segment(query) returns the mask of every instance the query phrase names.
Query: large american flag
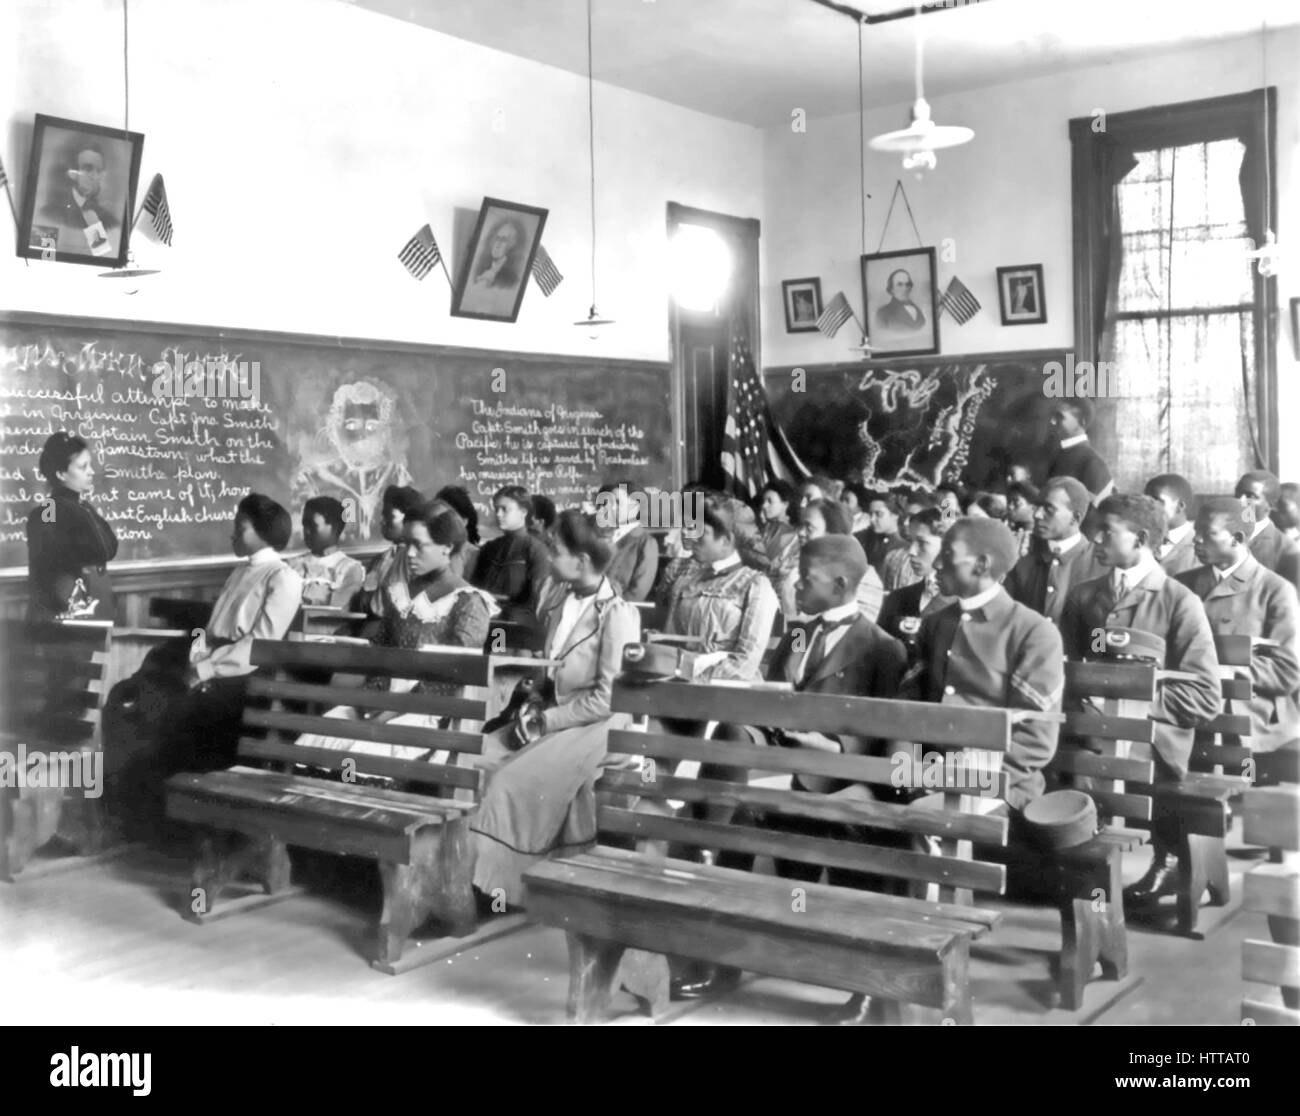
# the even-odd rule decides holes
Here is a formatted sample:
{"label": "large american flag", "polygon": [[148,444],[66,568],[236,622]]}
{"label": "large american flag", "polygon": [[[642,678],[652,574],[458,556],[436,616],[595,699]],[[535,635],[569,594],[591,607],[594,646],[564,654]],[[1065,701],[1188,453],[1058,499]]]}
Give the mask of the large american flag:
{"label": "large american flag", "polygon": [[764,387],[748,345],[741,337],[735,337],[732,344],[729,366],[727,413],[721,457],[722,468],[726,477],[725,490],[730,494],[752,499],[758,495],[769,476],[790,480],[800,480],[809,475],[771,414]]}

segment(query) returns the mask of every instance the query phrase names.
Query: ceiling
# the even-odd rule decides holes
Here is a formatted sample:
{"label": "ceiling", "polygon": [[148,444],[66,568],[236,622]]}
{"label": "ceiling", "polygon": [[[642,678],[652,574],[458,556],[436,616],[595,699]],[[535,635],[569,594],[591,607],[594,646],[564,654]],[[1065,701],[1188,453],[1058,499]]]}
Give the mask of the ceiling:
{"label": "ceiling", "polygon": [[[761,127],[789,121],[792,108],[802,107],[812,117],[855,111],[857,103],[857,21],[814,0],[594,0],[593,35],[596,79],[712,115]],[[1300,23],[1298,0],[983,0],[979,3],[948,0],[951,6],[924,15],[927,93],[943,94],[1259,32],[1265,18],[1270,28]],[[358,6],[512,54],[586,75],[586,0],[353,0]],[[912,100],[914,19],[904,18],[863,27],[867,104],[882,105]],[[835,0],[841,5],[875,15],[908,6],[907,0]]]}

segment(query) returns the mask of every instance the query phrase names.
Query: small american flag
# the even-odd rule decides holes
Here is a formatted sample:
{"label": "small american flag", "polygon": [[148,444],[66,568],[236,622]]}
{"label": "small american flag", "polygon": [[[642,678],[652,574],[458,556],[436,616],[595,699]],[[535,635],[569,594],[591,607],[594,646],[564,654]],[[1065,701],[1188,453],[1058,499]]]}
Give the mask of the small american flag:
{"label": "small american flag", "polygon": [[532,274],[545,296],[549,297],[563,281],[563,277],[544,247],[539,244],[532,268]]}
{"label": "small american flag", "polygon": [[852,317],[852,311],[843,292],[839,292],[833,297],[817,320],[816,324],[819,331],[828,338],[833,338],[841,327]]}
{"label": "small american flag", "polygon": [[749,498],[757,497],[769,475],[789,480],[805,478],[808,473],[772,417],[763,385],[747,343],[738,337],[733,340],[729,369],[727,413],[720,463],[726,476],[726,490],[731,494]]}
{"label": "small american flag", "polygon": [[172,242],[173,226],[162,175],[155,174],[143,202],[143,211],[149,215],[154,232],[163,243],[170,246]]}
{"label": "small american flag", "polygon": [[947,312],[959,324],[966,324],[982,306],[972,293],[958,278],[954,276],[939,301],[939,313]]}
{"label": "small american flag", "polygon": [[0,187],[4,187],[7,188],[8,184],[8,180],[3,163],[2,159],[0,159]]}
{"label": "small american flag", "polygon": [[399,254],[399,259],[414,278],[421,280],[426,277],[439,262],[441,258],[440,252],[429,225],[425,224],[410,239]]}

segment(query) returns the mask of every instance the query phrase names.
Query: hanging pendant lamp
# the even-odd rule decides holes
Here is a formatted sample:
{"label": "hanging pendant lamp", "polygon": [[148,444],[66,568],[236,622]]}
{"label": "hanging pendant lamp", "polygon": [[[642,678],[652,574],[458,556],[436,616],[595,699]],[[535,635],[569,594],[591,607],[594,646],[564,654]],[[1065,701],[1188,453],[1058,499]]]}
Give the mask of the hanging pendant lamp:
{"label": "hanging pendant lamp", "polygon": [[903,169],[916,171],[919,176],[925,170],[935,168],[937,161],[935,151],[967,143],[974,138],[974,131],[967,127],[938,125],[932,120],[930,106],[923,93],[923,55],[924,35],[922,24],[920,0],[916,0],[913,19],[914,34],[916,98],[912,110],[912,121],[908,128],[874,136],[869,143],[873,150],[901,153]]}
{"label": "hanging pendant lamp", "polygon": [[573,324],[586,330],[593,341],[598,338],[603,327],[613,324],[613,319],[603,317],[597,309],[596,288],[596,212],[595,208],[596,186],[594,144],[594,90],[592,56],[592,0],[587,0],[587,12],[588,112],[589,136],[589,173],[591,228],[591,274],[592,302],[587,317]]}

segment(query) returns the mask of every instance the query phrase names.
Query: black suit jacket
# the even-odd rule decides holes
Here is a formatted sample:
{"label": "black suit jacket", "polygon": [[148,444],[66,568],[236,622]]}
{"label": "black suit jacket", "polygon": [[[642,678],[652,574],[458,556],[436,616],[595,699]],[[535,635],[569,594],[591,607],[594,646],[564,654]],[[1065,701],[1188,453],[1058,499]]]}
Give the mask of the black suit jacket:
{"label": "black suit jacket", "polygon": [[1105,575],[1109,569],[1101,562],[1094,545],[1084,538],[1069,551],[1059,557],[1052,554],[1049,545],[1036,537],[1031,543],[1029,553],[1020,558],[1004,580],[1004,586],[1013,600],[1029,606],[1059,626],[1067,594],[1073,585]]}
{"label": "black suit jacket", "polygon": [[1292,584],[1300,593],[1300,548],[1270,521],[1248,544],[1250,551],[1259,563]]}
{"label": "black suit jacket", "polygon": [[[899,683],[905,668],[906,656],[903,645],[860,613],[811,674],[807,674],[794,688],[799,692],[890,698],[896,697]],[[803,647],[808,647],[807,626],[799,625],[786,632],[771,659],[767,673],[768,680],[794,683],[794,673],[802,656],[795,648],[797,638]],[[839,737],[845,754],[880,755],[884,754],[884,742],[867,736]],[[809,790],[831,794],[847,785],[841,781],[806,775],[799,778],[800,785]]]}

